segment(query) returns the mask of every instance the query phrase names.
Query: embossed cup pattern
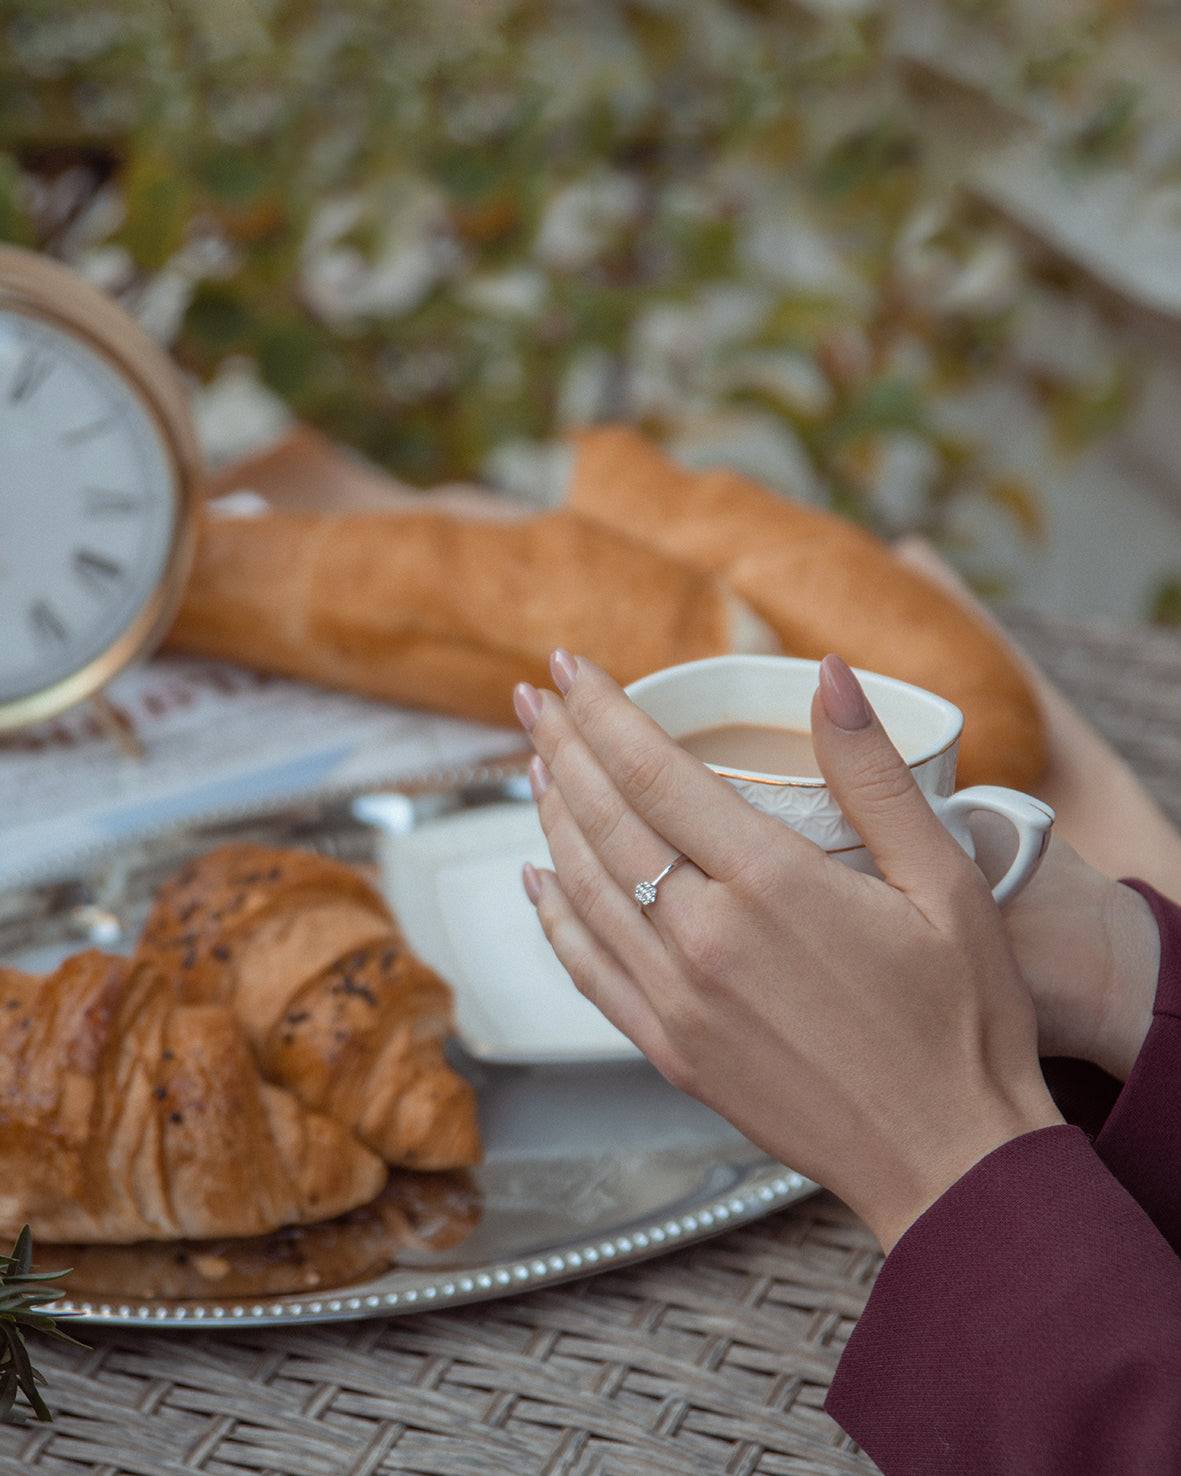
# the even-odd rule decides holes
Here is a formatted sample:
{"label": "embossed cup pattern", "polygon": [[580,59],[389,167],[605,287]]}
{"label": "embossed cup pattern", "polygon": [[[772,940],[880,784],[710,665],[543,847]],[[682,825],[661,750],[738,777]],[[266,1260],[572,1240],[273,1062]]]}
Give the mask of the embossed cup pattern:
{"label": "embossed cup pattern", "polygon": [[[963,718],[959,709],[936,694],[878,673],[858,672],[867,695],[941,821],[970,856],[974,852],[969,820],[984,810],[1003,817],[1014,829],[1017,848],[1005,873],[992,884],[996,900],[1003,903],[1030,879],[1043,856],[1054,817],[1048,805],[1022,793],[984,785],[955,793],[955,770]],[[626,688],[633,701],[674,737],[700,728],[736,722],[808,728],[812,698],[818,683],[819,663],[791,657],[740,655],[710,658],[655,672]],[[873,860],[823,782],[775,775],[755,775],[709,765],[757,809],[775,817],[856,870],[874,872]]]}
{"label": "embossed cup pattern", "polygon": [[[806,786],[746,779],[712,765],[755,808],[779,819],[827,851],[850,857],[854,851],[863,850],[860,837],[849,823],[829,790],[821,785]],[[953,791],[958,748],[958,743],[912,770],[923,793],[933,798],[950,796]]]}

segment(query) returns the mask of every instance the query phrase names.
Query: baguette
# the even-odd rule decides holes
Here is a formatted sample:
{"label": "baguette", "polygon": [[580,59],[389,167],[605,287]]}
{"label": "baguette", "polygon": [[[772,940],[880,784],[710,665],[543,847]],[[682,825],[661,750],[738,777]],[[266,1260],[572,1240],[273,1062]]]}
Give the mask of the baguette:
{"label": "baguette", "polygon": [[946,697],[961,708],[966,719],[959,757],[959,776],[965,784],[988,782],[1024,787],[1035,784],[1046,766],[1046,741],[1036,697],[1024,672],[994,631],[951,596],[897,558],[877,538],[843,519],[779,495],[744,476],[727,470],[691,471],[678,466],[640,434],[623,426],[586,431],[579,436],[569,504],[577,514],[617,529],[698,570],[724,577],[772,628],[786,653],[815,660],[834,650],[854,665],[909,681]]}
{"label": "baguette", "polygon": [[[564,510],[537,515],[500,497],[469,492],[410,497],[393,485],[383,501],[379,474],[361,470],[322,439],[300,431],[297,442],[237,467],[217,490],[251,489],[270,501],[271,510],[250,518],[206,516],[199,537],[195,565],[170,641],[172,647],[471,719],[512,724],[511,689],[517,681],[548,682],[547,655],[558,644],[585,653],[625,683],[662,666],[734,650],[774,650],[778,646],[765,625],[715,577]],[[306,494],[283,499],[282,486],[288,475],[303,490],[310,481],[346,483],[340,510],[309,510]]]}

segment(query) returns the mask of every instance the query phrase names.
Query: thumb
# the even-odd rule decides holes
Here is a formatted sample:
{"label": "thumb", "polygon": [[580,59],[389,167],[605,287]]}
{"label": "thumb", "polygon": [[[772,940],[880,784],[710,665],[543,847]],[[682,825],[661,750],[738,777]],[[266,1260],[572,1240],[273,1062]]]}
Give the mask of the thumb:
{"label": "thumb", "polygon": [[904,892],[930,895],[935,883],[966,858],[934,813],[872,709],[855,674],[839,656],[829,654],[820,664],[818,690],[812,704],[812,730],[814,747],[822,774],[846,817],[864,841],[885,879]]}

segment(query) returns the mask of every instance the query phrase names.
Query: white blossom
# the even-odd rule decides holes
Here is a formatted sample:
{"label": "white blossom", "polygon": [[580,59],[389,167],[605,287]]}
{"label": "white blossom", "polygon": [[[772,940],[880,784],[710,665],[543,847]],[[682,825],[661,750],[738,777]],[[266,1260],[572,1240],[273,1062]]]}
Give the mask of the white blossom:
{"label": "white blossom", "polygon": [[465,304],[474,310],[500,316],[534,318],[543,310],[548,293],[548,282],[543,272],[527,267],[520,267],[496,273],[489,273],[471,278],[458,290]]}
{"label": "white blossom", "polygon": [[724,413],[683,426],[670,438],[669,449],[676,459],[689,466],[704,468],[724,466],[741,472],[793,497],[819,504],[826,503],[826,495],[803,445],[781,418],[759,411]]}
{"label": "white blossom", "polygon": [[215,467],[259,449],[278,439],[291,423],[291,414],[283,401],[259,382],[254,364],[240,358],[232,358],[223,363],[212,381],[194,392],[192,406],[198,438],[207,461]]}
{"label": "white blossom", "polygon": [[584,179],[559,188],[546,204],[538,229],[535,247],[537,257],[551,267],[568,271],[579,270],[595,260],[639,210],[641,199],[640,184],[633,178],[615,171],[602,170]]}
{"label": "white blossom", "polygon": [[501,442],[488,453],[480,470],[482,478],[492,485],[537,506],[556,506],[563,500],[570,478],[573,461],[573,448],[563,442],[539,442],[522,439]]}

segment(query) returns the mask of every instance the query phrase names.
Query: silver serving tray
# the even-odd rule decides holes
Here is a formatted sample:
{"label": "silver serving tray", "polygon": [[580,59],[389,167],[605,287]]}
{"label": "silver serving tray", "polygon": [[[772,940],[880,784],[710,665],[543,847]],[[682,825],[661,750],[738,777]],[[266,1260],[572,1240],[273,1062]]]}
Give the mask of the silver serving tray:
{"label": "silver serving tray", "polygon": [[[55,1308],[91,1325],[146,1325],[176,1328],[330,1322],[389,1316],[495,1298],[638,1261],[757,1218],[815,1192],[816,1185],[769,1159],[711,1111],[670,1087],[645,1061],[549,1067],[489,1066],[458,1054],[456,1064],[478,1089],[487,1157],[473,1175],[483,1200],[481,1221],[460,1245],[446,1252],[405,1254],[391,1270],[362,1284],[254,1300],[195,1301],[65,1300]],[[191,855],[233,838],[312,848],[362,866],[375,866],[384,804],[373,805],[374,786],[308,801],[277,810],[188,825],[89,856],[73,874],[10,891],[0,898],[0,963],[36,970],[50,969],[64,954],[89,945],[119,951],[132,947],[156,884]],[[424,825],[457,809],[528,796],[522,779],[500,768],[455,773],[397,788],[410,802],[398,806],[399,825]]]}

